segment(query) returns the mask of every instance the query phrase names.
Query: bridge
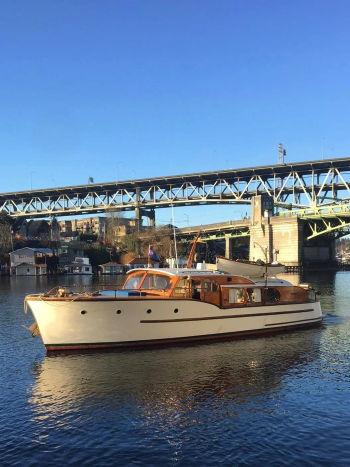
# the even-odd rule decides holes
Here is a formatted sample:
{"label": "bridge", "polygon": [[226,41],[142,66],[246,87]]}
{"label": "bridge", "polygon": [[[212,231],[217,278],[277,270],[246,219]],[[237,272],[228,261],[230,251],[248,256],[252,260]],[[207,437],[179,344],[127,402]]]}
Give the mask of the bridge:
{"label": "bridge", "polygon": [[[302,261],[315,259],[325,261],[334,259],[335,239],[350,232],[350,156],[342,158],[254,167],[142,179],[42,189],[0,194],[0,210],[12,217],[22,219],[72,216],[120,211],[135,211],[136,220],[140,222],[143,215],[150,217],[152,226],[155,222],[155,209],[181,206],[219,204],[252,204],[251,219],[201,226],[201,239],[207,241],[225,239],[226,256],[231,256],[238,238],[248,238],[250,260],[263,259],[278,260],[288,265],[299,265]],[[179,230],[179,236],[183,238],[194,237],[198,231],[198,226]]]}
{"label": "bridge", "polygon": [[137,219],[146,214],[152,217],[155,209],[170,207],[209,204],[225,204],[250,203],[253,196],[266,195],[272,198],[275,206],[287,209],[304,209],[336,204],[350,199],[350,157],[273,165],[256,167],[205,172],[152,178],[41,189],[0,194],[0,210],[15,218],[44,218],[102,213],[113,211],[126,211],[135,210]]}
{"label": "bridge", "polygon": [[[340,203],[342,204],[329,205],[313,208],[294,210],[287,210],[277,213],[276,219],[285,220],[293,218],[302,220],[308,228],[305,237],[307,241],[323,235],[334,233],[337,238],[350,234],[350,203]],[[181,238],[194,238],[200,231],[200,237],[202,241],[206,241],[233,238],[246,237],[250,235],[250,219],[242,219],[210,224],[187,227],[179,229],[177,235]]]}
{"label": "bridge", "polygon": [[195,238],[199,233],[201,241],[205,241],[218,240],[230,238],[248,237],[249,235],[250,220],[248,219],[236,220],[238,221],[231,220],[231,221],[201,225],[189,227],[185,227],[177,230],[176,234],[178,238]]}

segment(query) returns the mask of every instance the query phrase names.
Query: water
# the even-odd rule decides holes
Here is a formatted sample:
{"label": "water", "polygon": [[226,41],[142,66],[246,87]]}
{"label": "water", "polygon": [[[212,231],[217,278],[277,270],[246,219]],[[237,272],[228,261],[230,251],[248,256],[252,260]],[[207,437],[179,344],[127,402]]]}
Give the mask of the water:
{"label": "water", "polygon": [[[22,312],[23,299],[26,293],[47,290],[55,285],[55,280],[44,278],[0,278],[0,465],[125,465],[178,466],[203,465],[350,465],[350,272],[307,277],[322,293],[322,307],[328,313],[323,327],[269,337],[164,349],[46,356],[40,340],[32,338],[25,328],[32,322],[31,316]],[[93,289],[90,278],[82,278]]]}

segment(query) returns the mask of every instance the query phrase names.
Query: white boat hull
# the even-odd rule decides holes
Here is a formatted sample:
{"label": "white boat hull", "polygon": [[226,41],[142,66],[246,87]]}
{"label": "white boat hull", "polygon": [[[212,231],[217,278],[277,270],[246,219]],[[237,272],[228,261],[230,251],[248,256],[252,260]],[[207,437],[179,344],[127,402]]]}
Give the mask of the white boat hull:
{"label": "white boat hull", "polygon": [[225,258],[217,258],[217,269],[230,274],[239,275],[250,277],[263,277],[267,273],[268,276],[274,276],[277,274],[283,273],[285,269],[284,265],[268,265],[267,267],[264,265],[255,264],[247,262],[247,263],[239,261],[230,260]]}
{"label": "white boat hull", "polygon": [[262,306],[253,306],[230,309],[223,309],[211,304],[199,301],[178,299],[128,299],[78,300],[80,301],[35,299],[28,298],[27,304],[31,310],[38,325],[43,342],[48,350],[59,350],[81,348],[124,346],[133,346],[193,340],[230,337],[276,331],[297,327],[314,325],[322,322],[322,314],[319,302]]}

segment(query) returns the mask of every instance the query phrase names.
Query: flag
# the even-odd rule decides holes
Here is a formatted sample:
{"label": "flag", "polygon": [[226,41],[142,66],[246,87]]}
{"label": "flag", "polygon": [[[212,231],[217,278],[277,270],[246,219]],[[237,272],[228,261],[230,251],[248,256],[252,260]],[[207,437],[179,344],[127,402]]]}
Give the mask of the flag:
{"label": "flag", "polygon": [[153,249],[152,245],[150,245],[149,248],[148,252],[148,256],[151,260],[155,261],[159,261],[159,258],[157,254]]}

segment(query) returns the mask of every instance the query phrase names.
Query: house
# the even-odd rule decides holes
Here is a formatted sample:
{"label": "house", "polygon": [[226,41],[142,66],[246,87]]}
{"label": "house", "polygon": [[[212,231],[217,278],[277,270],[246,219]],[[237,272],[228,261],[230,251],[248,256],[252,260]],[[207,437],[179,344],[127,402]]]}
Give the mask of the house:
{"label": "house", "polygon": [[149,257],[137,257],[139,258],[134,258],[129,261],[126,265],[127,269],[132,269],[150,267],[158,268],[159,266],[159,262],[152,261]]}
{"label": "house", "polygon": [[101,274],[108,274],[112,275],[123,274],[124,272],[124,266],[116,262],[111,261],[104,264],[100,265]]}
{"label": "house", "polygon": [[34,276],[39,275],[45,275],[47,272],[47,260],[53,256],[52,250],[48,248],[35,248],[26,247],[10,252],[10,275],[23,276],[30,275]]}
{"label": "house", "polygon": [[74,262],[76,257],[84,257],[84,253],[83,244],[80,242],[69,242],[71,243],[61,244],[58,248],[59,262],[59,266],[62,270],[66,266],[67,266]]}
{"label": "house", "polygon": [[75,260],[64,268],[66,273],[70,275],[91,275],[93,274],[92,269],[92,267],[89,261],[89,258],[85,257],[76,257]]}

